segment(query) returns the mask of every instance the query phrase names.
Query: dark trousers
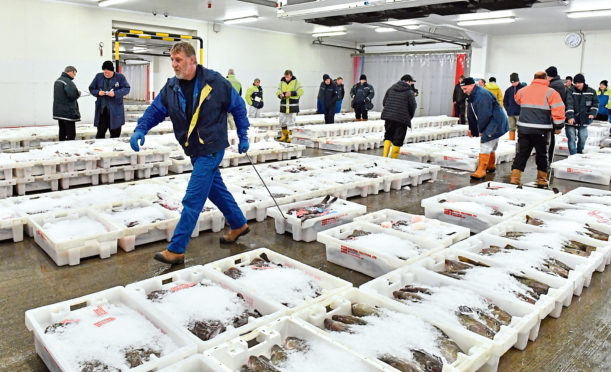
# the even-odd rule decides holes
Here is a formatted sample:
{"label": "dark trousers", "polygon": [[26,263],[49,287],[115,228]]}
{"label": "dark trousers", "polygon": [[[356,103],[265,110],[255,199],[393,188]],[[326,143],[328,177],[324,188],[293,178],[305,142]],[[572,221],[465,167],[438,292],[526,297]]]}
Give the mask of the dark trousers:
{"label": "dark trousers", "polygon": [[75,140],[76,136],[75,123],[74,121],[60,120],[58,120],[59,128],[59,141],[74,140]]}
{"label": "dark trousers", "polygon": [[595,116],[595,120],[601,121],[605,121],[605,122],[609,120],[609,116],[608,114],[604,114],[598,113],[596,117]]}
{"label": "dark trousers", "polygon": [[325,107],[324,112],[325,124],[329,124],[334,123],[335,109],[335,105],[334,107],[326,108]]}
{"label": "dark trousers", "polygon": [[555,136],[553,132],[551,133],[550,134],[550,142],[548,148],[548,159],[550,165],[553,161],[553,160],[555,149]]}
{"label": "dark trousers", "polygon": [[551,131],[549,131],[544,134],[527,134],[521,133],[518,129],[518,138],[516,150],[516,155],[513,162],[512,169],[516,169],[523,172],[534,147],[536,153],[536,159],[537,169],[544,172],[548,172],[548,148],[550,141]]}
{"label": "dark trousers", "polygon": [[102,110],[99,121],[97,129],[96,139],[101,139],[105,138],[107,130],[108,132],[109,130],[111,138],[116,138],[120,137],[121,133],[121,127],[114,129],[110,129],[110,114],[109,109],[105,108],[107,109]]}
{"label": "dark trousers", "polygon": [[405,140],[407,129],[408,128],[406,124],[394,121],[386,120],[385,123],[385,129],[384,140],[392,142],[393,146],[399,147],[403,146]]}
{"label": "dark trousers", "polygon": [[363,105],[355,105],[354,107],[355,111],[356,119],[362,119],[367,120],[368,118],[368,113],[365,104],[361,104]]}
{"label": "dark trousers", "polygon": [[455,106],[454,104],[455,110],[455,117],[459,117],[459,124],[466,124],[465,113],[465,106],[456,104]]}

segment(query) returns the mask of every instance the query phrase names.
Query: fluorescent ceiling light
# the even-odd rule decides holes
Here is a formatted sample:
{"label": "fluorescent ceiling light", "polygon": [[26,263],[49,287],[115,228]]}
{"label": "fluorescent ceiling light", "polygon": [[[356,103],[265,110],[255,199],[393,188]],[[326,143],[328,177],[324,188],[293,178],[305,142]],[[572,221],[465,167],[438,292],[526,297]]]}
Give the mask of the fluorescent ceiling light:
{"label": "fluorescent ceiling light", "polygon": [[420,25],[416,24],[412,24],[414,25],[410,25],[402,26],[405,28],[411,30],[416,30],[420,28]]}
{"label": "fluorescent ceiling light", "polygon": [[133,47],[132,52],[137,53],[139,53],[144,52],[148,50],[148,48],[144,47],[139,47],[135,46],[137,47]]}
{"label": "fluorescent ceiling light", "polygon": [[249,16],[231,19],[227,19],[222,22],[225,24],[229,24],[227,25],[236,24],[253,22],[258,20],[258,15],[251,15],[253,16]]}
{"label": "fluorescent ceiling light", "polygon": [[335,26],[331,27],[323,26],[316,26],[312,32],[315,33],[325,33],[329,32],[346,31],[346,30],[345,26]]}
{"label": "fluorescent ceiling light", "polygon": [[344,31],[336,31],[334,32],[327,32],[313,33],[312,36],[315,37],[321,37],[336,36],[340,36],[345,35],[348,33]]}
{"label": "fluorescent ceiling light", "polygon": [[513,11],[499,11],[491,12],[481,12],[477,13],[463,14],[459,16],[458,21],[480,20],[481,19],[492,19],[505,18],[514,16]]}
{"label": "fluorescent ceiling light", "polygon": [[374,29],[375,32],[382,33],[393,32],[398,31],[392,28],[382,27],[378,27]]}
{"label": "fluorescent ceiling light", "polygon": [[506,17],[504,18],[483,19],[477,20],[459,21],[458,20],[457,25],[462,26],[474,26],[480,25],[503,24],[516,22],[516,17]]}
{"label": "fluorescent ceiling light", "polygon": [[101,7],[106,7],[121,3],[127,1],[125,0],[102,0],[98,2],[98,6]]}
{"label": "fluorescent ceiling light", "polygon": [[611,9],[597,9],[593,10],[586,10],[570,12],[567,12],[567,16],[570,18],[587,18],[592,17],[611,16]]}

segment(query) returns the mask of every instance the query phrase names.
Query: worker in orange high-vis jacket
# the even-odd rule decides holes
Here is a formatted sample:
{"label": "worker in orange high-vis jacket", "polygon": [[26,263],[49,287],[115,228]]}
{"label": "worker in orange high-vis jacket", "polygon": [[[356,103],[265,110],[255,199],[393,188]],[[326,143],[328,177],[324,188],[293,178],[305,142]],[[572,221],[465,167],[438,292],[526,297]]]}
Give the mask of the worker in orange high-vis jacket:
{"label": "worker in orange high-vis jacket", "polygon": [[520,116],[517,123],[518,133],[517,151],[513,162],[510,182],[514,184],[521,184],[521,175],[525,168],[528,159],[534,147],[536,152],[537,176],[537,187],[548,187],[547,175],[549,163],[548,158],[548,149],[552,132],[559,134],[564,125],[565,117],[565,106],[559,93],[549,86],[546,72],[537,72],[532,83],[517,92],[514,99],[521,107]]}

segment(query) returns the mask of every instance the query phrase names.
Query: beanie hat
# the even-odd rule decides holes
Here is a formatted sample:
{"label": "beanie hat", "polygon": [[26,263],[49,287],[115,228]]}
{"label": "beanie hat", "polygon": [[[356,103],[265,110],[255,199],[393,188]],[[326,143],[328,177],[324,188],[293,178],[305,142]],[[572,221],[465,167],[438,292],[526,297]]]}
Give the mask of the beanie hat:
{"label": "beanie hat", "polygon": [[573,81],[573,78],[571,76],[568,76],[564,79],[567,80]]}
{"label": "beanie hat", "polygon": [[328,74],[324,74],[323,77],[323,81],[324,81],[331,78],[330,77]]}
{"label": "beanie hat", "polygon": [[518,73],[512,73],[510,76],[510,82],[519,82],[520,80]]}
{"label": "beanie hat", "polygon": [[410,82],[416,82],[416,80],[414,80],[412,76],[408,74],[406,74],[401,77],[402,82],[403,81],[408,82],[412,81]]}
{"label": "beanie hat", "polygon": [[545,70],[545,71],[549,77],[553,77],[551,78],[558,76],[558,72],[556,67],[554,66],[550,66],[550,67]]}
{"label": "beanie hat", "polygon": [[361,75],[359,80],[367,80],[367,78],[365,74],[363,74]]}
{"label": "beanie hat", "polygon": [[105,61],[102,66],[102,70],[114,71],[114,64],[110,61]]}
{"label": "beanie hat", "polygon": [[496,82],[496,78],[494,77],[490,77],[489,80],[489,82]]}
{"label": "beanie hat", "polygon": [[460,84],[462,86],[472,85],[476,83],[472,77],[468,77],[464,79],[463,80]]}
{"label": "beanie hat", "polygon": [[580,73],[580,74],[575,75],[573,81],[575,83],[585,83],[585,79],[584,75]]}
{"label": "beanie hat", "polygon": [[599,83],[605,86],[606,87],[608,87],[608,80],[603,80]]}

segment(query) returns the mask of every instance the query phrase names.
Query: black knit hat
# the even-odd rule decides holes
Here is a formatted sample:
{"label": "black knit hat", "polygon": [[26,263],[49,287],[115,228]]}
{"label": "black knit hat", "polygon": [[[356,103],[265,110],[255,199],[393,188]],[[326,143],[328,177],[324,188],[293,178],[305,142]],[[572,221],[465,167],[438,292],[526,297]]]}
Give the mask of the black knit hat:
{"label": "black knit hat", "polygon": [[512,73],[510,76],[510,82],[519,82],[520,80],[518,73]]}
{"label": "black knit hat", "polygon": [[605,86],[606,87],[608,87],[608,80],[603,80],[599,83]]}
{"label": "black knit hat", "polygon": [[583,74],[576,74],[574,77],[573,82],[576,83],[585,83],[585,78]]}
{"label": "black knit hat", "polygon": [[416,82],[416,81],[411,75],[407,74],[406,74],[401,77],[402,82],[403,81],[408,82]]}
{"label": "black knit hat", "polygon": [[323,81],[324,81],[331,78],[330,77],[328,74],[324,74],[323,77]]}
{"label": "black knit hat", "polygon": [[573,81],[573,77],[569,76],[566,76],[565,80],[570,81],[568,80]]}
{"label": "black knit hat", "polygon": [[105,61],[102,66],[102,70],[114,71],[114,65],[112,61],[108,60],[109,61]]}
{"label": "black knit hat", "polygon": [[558,76],[558,72],[556,67],[555,66],[551,66],[544,71],[547,73],[548,77],[552,77],[551,78]]}
{"label": "black knit hat", "polygon": [[463,79],[461,83],[460,81],[460,85],[463,86],[472,85],[476,83],[472,77],[468,77],[464,79]]}
{"label": "black knit hat", "polygon": [[496,81],[497,81],[495,77],[490,77],[489,80],[489,82],[493,82],[496,83]]}
{"label": "black knit hat", "polygon": [[359,80],[365,80],[366,82],[367,78],[365,74],[363,74],[361,75]]}

